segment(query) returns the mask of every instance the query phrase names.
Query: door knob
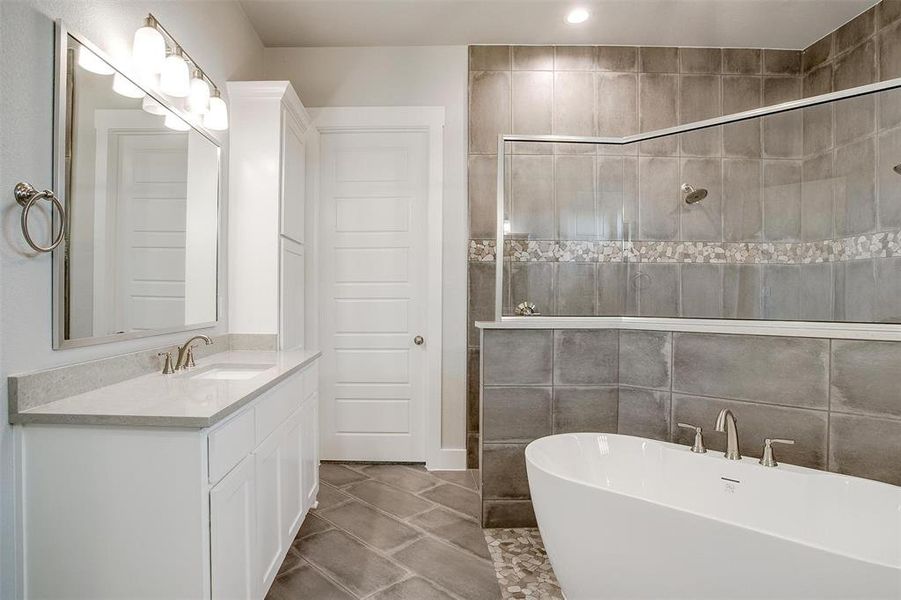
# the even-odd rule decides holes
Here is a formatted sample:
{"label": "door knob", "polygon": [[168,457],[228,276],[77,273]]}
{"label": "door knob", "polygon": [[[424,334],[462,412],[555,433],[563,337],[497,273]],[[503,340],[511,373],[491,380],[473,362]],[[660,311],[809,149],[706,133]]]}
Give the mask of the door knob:
{"label": "door knob", "polygon": [[413,342],[417,345],[422,345],[424,342],[424,338],[421,336],[417,335],[418,336],[415,336]]}

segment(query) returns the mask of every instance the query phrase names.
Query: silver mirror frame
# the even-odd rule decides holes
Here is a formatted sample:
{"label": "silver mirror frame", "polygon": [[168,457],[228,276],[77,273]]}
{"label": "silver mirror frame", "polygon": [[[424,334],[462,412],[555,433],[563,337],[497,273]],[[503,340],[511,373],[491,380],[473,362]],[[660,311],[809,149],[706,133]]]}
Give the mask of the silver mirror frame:
{"label": "silver mirror frame", "polygon": [[68,197],[66,182],[67,85],[67,58],[68,38],[72,38],[98,56],[140,88],[156,101],[180,117],[217,148],[217,182],[216,317],[213,321],[153,330],[73,339],[66,339],[65,306],[66,297],[65,265],[68,240],[52,251],[52,346],[54,350],[82,347],[155,336],[210,328],[219,324],[221,320],[221,253],[222,232],[221,227],[222,205],[222,152],[221,145],[214,135],[204,128],[193,124],[184,112],[178,109],[156,91],[148,90],[137,82],[128,69],[124,69],[99,48],[84,37],[69,30],[59,18],[55,23],[54,71],[53,176],[53,188],[68,213]]}

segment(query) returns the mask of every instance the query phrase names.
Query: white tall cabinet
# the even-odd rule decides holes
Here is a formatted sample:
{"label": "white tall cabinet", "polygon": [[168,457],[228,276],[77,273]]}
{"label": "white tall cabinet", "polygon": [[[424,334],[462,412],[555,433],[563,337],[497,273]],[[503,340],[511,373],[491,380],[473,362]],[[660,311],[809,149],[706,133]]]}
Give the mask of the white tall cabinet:
{"label": "white tall cabinet", "polygon": [[306,176],[316,172],[316,130],[310,127],[310,117],[288,81],[243,81],[228,83],[230,108],[229,229],[229,329],[235,333],[278,333],[282,350],[315,346],[315,283],[315,204],[312,200],[316,183]]}

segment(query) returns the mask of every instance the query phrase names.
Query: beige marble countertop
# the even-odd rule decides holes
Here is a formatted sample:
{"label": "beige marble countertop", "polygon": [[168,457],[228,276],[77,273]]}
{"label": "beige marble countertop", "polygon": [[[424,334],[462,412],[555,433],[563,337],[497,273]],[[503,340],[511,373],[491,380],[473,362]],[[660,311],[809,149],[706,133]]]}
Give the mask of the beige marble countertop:
{"label": "beige marble countertop", "polygon": [[[320,352],[304,351],[228,351],[214,354],[198,360],[198,366],[190,370],[168,375],[152,373],[68,397],[20,412],[11,412],[9,421],[15,424],[39,423],[44,424],[61,424],[205,428],[217,423],[284,379],[308,365],[320,356]],[[219,365],[272,365],[267,369],[249,379],[237,380],[198,379],[191,377]]]}

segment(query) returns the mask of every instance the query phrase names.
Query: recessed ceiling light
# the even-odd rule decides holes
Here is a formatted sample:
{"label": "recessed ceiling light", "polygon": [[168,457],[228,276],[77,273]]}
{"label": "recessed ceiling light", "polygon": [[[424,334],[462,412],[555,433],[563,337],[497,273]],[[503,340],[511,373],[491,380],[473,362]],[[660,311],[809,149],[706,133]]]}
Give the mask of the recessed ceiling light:
{"label": "recessed ceiling light", "polygon": [[572,24],[579,24],[587,21],[590,16],[589,11],[583,8],[577,8],[570,11],[567,15],[565,19],[567,23]]}

